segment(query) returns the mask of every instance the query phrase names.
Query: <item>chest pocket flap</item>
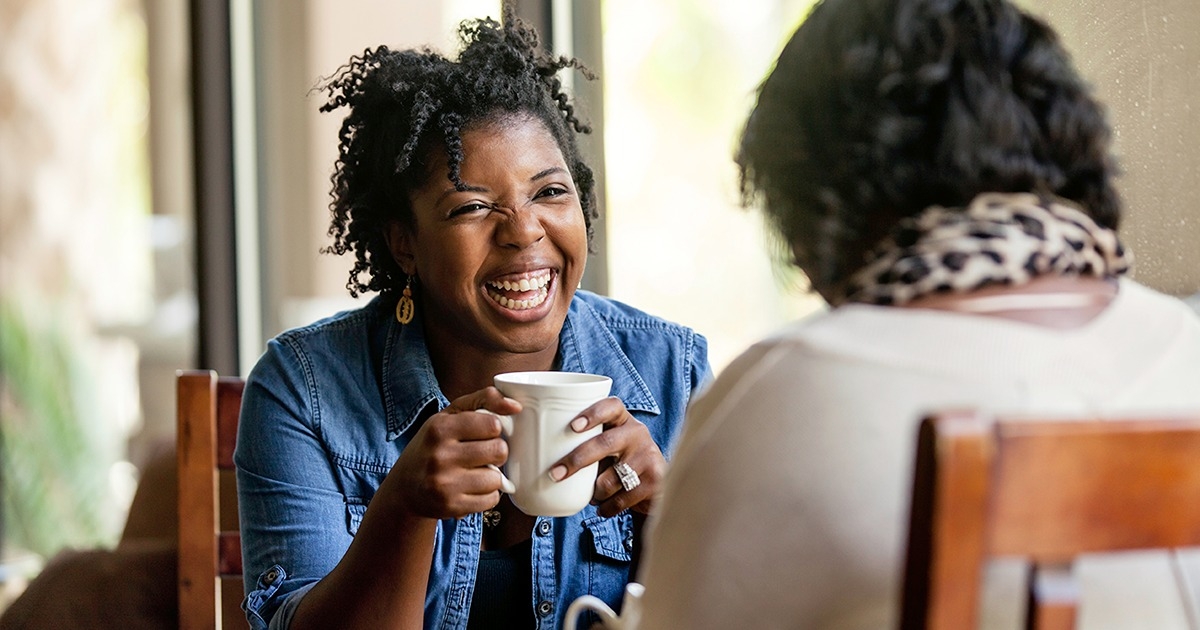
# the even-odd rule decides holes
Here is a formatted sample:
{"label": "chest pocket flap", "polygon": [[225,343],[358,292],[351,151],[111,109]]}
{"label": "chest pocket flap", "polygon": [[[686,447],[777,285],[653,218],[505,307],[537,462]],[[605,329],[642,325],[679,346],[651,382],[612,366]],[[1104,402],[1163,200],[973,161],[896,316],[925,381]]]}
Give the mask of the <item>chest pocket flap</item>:
{"label": "chest pocket flap", "polygon": [[631,553],[633,546],[633,521],[631,513],[625,512],[613,517],[607,518],[595,516],[586,519],[581,523],[590,536],[596,554],[610,559],[629,563],[632,559]]}

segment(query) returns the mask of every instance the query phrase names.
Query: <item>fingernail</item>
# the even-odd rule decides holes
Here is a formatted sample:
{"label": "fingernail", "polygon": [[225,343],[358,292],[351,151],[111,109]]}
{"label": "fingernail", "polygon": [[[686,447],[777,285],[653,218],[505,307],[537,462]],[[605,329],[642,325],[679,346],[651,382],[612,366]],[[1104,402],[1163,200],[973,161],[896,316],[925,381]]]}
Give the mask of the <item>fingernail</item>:
{"label": "fingernail", "polygon": [[588,425],[588,421],[586,417],[580,416],[573,420],[570,425],[574,431],[579,432],[585,429]]}
{"label": "fingernail", "polygon": [[561,481],[566,475],[567,469],[564,465],[560,465],[554,466],[549,472],[549,476],[555,481]]}
{"label": "fingernail", "polygon": [[519,402],[514,399],[508,397],[504,397],[504,401],[511,404],[519,404]]}

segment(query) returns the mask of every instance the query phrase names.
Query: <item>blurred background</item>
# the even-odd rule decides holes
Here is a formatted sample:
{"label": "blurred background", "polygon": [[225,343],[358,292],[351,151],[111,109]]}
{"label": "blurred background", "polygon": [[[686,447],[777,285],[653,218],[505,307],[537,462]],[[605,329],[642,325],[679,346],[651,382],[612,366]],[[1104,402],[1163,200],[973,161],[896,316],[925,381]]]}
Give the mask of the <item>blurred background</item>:
{"label": "blurred background", "polygon": [[[68,548],[112,547],[121,535],[135,490],[149,462],[174,448],[174,371],[192,366],[245,375],[271,335],[357,304],[344,289],[349,260],[317,253],[327,240],[329,178],[335,156],[339,114],[319,114],[315,84],[365,47],[426,45],[454,53],[456,24],[465,17],[500,16],[500,0],[0,0],[0,485],[2,489],[0,608],[52,556]],[[595,133],[584,148],[600,175],[603,220],[584,286],[697,329],[708,337],[714,368],[718,371],[750,343],[784,323],[823,308],[800,274],[787,269],[755,213],[740,209],[731,152],[757,87],[785,40],[812,6],[808,0],[517,0],[515,6],[557,53],[577,56],[599,74],[599,80],[571,82]],[[1119,183],[1128,207],[1122,234],[1136,256],[1135,279],[1196,303],[1200,288],[1200,111],[1200,4],[1192,0],[1026,0],[1023,4],[1055,25],[1110,111],[1124,173]]]}

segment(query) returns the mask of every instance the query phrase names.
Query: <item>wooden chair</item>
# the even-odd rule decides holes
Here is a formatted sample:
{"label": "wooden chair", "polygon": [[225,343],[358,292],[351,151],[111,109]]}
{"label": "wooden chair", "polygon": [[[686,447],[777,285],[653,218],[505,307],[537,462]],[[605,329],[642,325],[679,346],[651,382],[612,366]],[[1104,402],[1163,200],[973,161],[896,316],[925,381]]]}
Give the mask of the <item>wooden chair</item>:
{"label": "wooden chair", "polygon": [[[233,452],[244,382],[241,378],[219,377],[214,371],[181,371],[177,373],[177,456],[179,529],[178,534],[178,597],[180,629],[221,629],[223,620],[242,628],[248,626],[237,605],[221,605],[241,600],[242,566],[240,539],[236,523],[236,497],[232,490]],[[222,590],[222,581],[236,581],[235,588]]]}
{"label": "wooden chair", "polygon": [[964,630],[977,627],[983,566],[987,557],[1018,556],[1029,560],[1027,627],[1041,630],[1074,628],[1078,589],[1071,581],[1070,562],[1085,553],[1200,545],[1200,414],[1183,418],[1111,420],[995,420],[972,412],[955,412],[925,418],[919,432],[902,610],[902,629]]}

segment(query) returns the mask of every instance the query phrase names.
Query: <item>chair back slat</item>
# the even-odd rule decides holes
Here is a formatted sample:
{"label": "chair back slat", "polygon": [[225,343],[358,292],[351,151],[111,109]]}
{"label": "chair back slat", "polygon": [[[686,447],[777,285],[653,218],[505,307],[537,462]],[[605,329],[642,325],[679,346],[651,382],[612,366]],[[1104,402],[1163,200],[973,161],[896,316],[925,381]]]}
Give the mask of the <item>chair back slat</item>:
{"label": "chair back slat", "polygon": [[244,385],[243,379],[234,377],[222,377],[218,379],[217,392],[217,468],[224,470],[234,470],[233,454],[236,441],[237,426]]}
{"label": "chair back slat", "polygon": [[[180,629],[205,629],[222,628],[222,579],[242,580],[242,563],[239,532],[221,530],[221,470],[232,470],[238,418],[244,384],[240,378],[219,377],[212,370],[181,371],[177,375],[177,463],[178,485],[178,597]],[[236,619],[241,615],[230,611],[230,617]]]}
{"label": "chair back slat", "polygon": [[[981,565],[986,549],[986,505],[992,452],[985,425],[977,414],[968,411],[945,413],[935,422],[928,420],[921,423],[918,435],[910,525],[902,602],[902,630],[962,630],[975,627],[976,597],[982,583],[982,574],[975,569]],[[958,509],[946,509],[947,504],[958,505]]]}
{"label": "chair back slat", "polygon": [[995,419],[970,411],[940,413],[923,420],[918,437],[902,608],[902,629],[960,630],[977,627],[984,564],[989,557],[1013,556],[1027,559],[1031,564],[1027,628],[1073,628],[1077,599],[1063,596],[1074,588],[1045,588],[1048,573],[1070,580],[1070,565],[1079,554],[1200,545],[1200,413],[1161,418],[1023,418]]}
{"label": "chair back slat", "polygon": [[1039,562],[1062,562],[1082,553],[1200,545],[1200,428],[1195,421],[1174,420],[1055,422],[1010,422],[997,425],[998,456],[994,473],[996,484],[991,496],[992,526],[989,537],[989,554],[997,556],[1012,555],[1025,556]]}
{"label": "chair back slat", "polygon": [[218,567],[217,572],[220,578],[235,579],[242,579],[242,564],[240,536],[240,532],[224,531],[218,534]]}

